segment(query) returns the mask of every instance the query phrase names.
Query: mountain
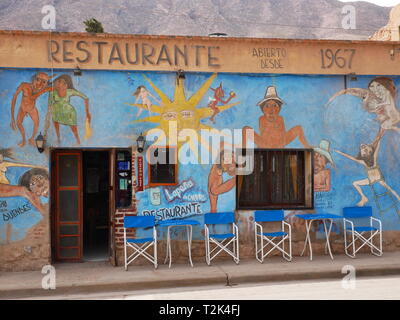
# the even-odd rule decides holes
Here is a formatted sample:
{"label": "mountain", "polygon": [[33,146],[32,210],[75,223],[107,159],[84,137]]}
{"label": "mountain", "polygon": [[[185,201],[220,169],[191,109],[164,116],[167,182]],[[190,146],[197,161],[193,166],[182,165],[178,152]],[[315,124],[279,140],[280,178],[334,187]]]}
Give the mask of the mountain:
{"label": "mountain", "polygon": [[[56,8],[56,31],[79,32],[85,32],[83,21],[93,17],[102,22],[106,33],[140,34],[181,35],[191,35],[206,36],[211,33],[218,32],[226,33],[230,36],[245,37],[280,38],[358,39],[366,39],[387,23],[391,8],[377,6],[366,2],[343,3],[337,0],[111,0],[88,0],[84,1],[72,0],[0,0],[0,29],[29,30],[41,30],[41,21],[44,16],[41,12],[43,6],[51,4]],[[342,9],[347,4],[353,5],[356,9],[356,30],[346,30],[341,27],[343,18]]]}

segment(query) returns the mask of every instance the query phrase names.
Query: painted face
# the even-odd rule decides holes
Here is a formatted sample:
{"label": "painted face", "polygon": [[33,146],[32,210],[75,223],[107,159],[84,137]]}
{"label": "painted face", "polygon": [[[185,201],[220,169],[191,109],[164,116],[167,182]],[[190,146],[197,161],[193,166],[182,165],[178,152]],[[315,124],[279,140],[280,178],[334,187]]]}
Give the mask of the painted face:
{"label": "painted face", "polygon": [[40,196],[48,197],[49,193],[49,180],[45,177],[41,175],[35,175],[31,177],[30,185],[30,189],[35,195]]}
{"label": "painted face", "polygon": [[167,112],[162,115],[164,120],[169,121],[176,120],[177,118],[177,113],[173,111],[168,111],[170,112]]}
{"label": "painted face", "polygon": [[193,110],[184,110],[180,112],[178,124],[178,129],[179,131],[183,129],[192,129],[197,130],[199,124],[197,123],[196,122],[196,118]]}
{"label": "painted face", "polygon": [[372,147],[368,145],[362,144],[360,147],[360,153],[362,157],[367,157],[371,155],[373,151]]}
{"label": "painted face", "polygon": [[223,98],[225,94],[224,95],[224,90],[220,87],[218,87],[215,91],[215,95],[220,98]]}
{"label": "painted face", "polygon": [[327,160],[324,156],[317,152],[315,152],[314,155],[314,169],[315,171],[319,171],[326,167],[326,163],[327,165]]}
{"label": "painted face", "polygon": [[177,128],[178,132],[179,132],[184,129],[195,129],[197,128],[195,124],[195,116],[194,111],[190,110],[185,110],[179,111],[171,110],[162,114],[163,120],[168,121],[176,121],[177,123]]}
{"label": "painted face", "polygon": [[47,84],[47,80],[43,78],[40,77],[40,74],[38,77],[37,75],[33,81],[33,86],[36,91],[39,91],[45,88]]}
{"label": "painted face", "polygon": [[188,110],[183,110],[185,111],[181,111],[181,115],[182,119],[189,119],[193,118],[194,113],[192,112],[194,111]]}
{"label": "painted face", "polygon": [[264,114],[270,122],[271,121],[275,121],[277,117],[279,114],[281,108],[278,102],[274,100],[270,100],[268,101],[262,105],[262,109]]}
{"label": "painted face", "polygon": [[369,87],[370,90],[379,98],[384,101],[386,101],[389,94],[390,94],[389,92],[384,86],[377,82],[372,82]]}
{"label": "painted face", "polygon": [[55,81],[55,88],[59,90],[59,89],[63,90],[67,89],[67,82],[66,84],[65,80],[61,79],[59,79]]}
{"label": "painted face", "polygon": [[234,157],[233,153],[224,153],[223,157],[221,159],[221,166],[224,172],[227,172],[229,175],[233,176],[235,172],[236,168]]}

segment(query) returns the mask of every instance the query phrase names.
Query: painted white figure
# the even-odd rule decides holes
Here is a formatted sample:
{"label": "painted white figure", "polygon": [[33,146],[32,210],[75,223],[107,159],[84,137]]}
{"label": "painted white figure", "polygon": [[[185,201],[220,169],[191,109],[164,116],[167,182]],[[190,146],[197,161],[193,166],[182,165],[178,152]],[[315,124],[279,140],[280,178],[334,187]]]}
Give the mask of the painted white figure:
{"label": "painted white figure", "polygon": [[151,106],[152,108],[152,103],[150,99],[151,96],[154,100],[158,101],[146,88],[146,87],[142,85],[140,86],[139,86],[133,94],[136,98],[136,103],[141,99],[143,108],[139,108],[138,112],[136,116],[139,117],[143,110],[143,109],[147,108],[147,111],[148,109],[150,115],[152,115]]}
{"label": "painted white figure", "polygon": [[362,180],[354,181],[353,184],[354,187],[360,195],[361,199],[357,205],[358,206],[364,206],[369,200],[363,192],[361,188],[363,186],[372,185],[378,183],[384,187],[396,197],[399,202],[400,200],[400,196],[388,185],[386,183],[382,174],[379,166],[377,162],[381,141],[385,131],[382,131],[377,138],[371,145],[361,144],[360,147],[359,155],[356,157],[349,155],[338,150],[334,150],[338,153],[353,161],[357,162],[365,167],[367,175],[367,178]]}
{"label": "painted white figure", "polygon": [[368,89],[356,88],[351,88],[343,90],[337,93],[329,100],[328,104],[332,102],[337,97],[344,94],[352,95],[363,99],[363,106],[366,111],[376,114],[376,121],[380,123],[380,127],[381,129],[379,135],[385,130],[394,130],[400,133],[400,128],[397,126],[400,121],[400,113],[396,107],[396,88],[392,79],[384,77],[379,77],[372,80],[368,85]]}

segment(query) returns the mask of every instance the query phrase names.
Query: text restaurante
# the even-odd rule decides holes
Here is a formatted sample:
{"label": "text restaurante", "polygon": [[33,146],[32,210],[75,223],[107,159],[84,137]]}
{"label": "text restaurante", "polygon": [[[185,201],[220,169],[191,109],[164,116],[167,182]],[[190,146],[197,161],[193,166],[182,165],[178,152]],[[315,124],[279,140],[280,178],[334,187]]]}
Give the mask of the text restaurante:
{"label": "text restaurante", "polygon": [[[63,41],[50,40],[48,43],[48,58],[49,62],[64,63],[71,63],[75,62],[84,63],[96,62],[100,64],[107,64],[111,65],[115,63],[122,64],[139,65],[156,65],[167,64],[171,66],[186,66],[191,65],[200,66],[206,63],[210,67],[219,67],[219,58],[215,55],[219,49],[219,46],[187,45],[169,45],[163,44],[157,47],[147,43],[122,43],[102,41],[84,41],[62,40]],[[208,56],[204,57],[205,53]]]}

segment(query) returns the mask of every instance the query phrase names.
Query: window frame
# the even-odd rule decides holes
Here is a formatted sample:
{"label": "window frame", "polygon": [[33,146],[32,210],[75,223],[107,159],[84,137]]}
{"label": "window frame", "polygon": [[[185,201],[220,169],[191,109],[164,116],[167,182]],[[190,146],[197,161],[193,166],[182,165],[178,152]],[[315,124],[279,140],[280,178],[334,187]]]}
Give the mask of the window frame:
{"label": "window frame", "polygon": [[[304,184],[305,194],[304,205],[297,206],[289,204],[286,206],[282,206],[282,204],[266,206],[240,206],[239,197],[239,187],[238,189],[240,175],[236,175],[235,208],[238,211],[244,211],[249,210],[253,211],[262,210],[315,210],[314,195],[315,195],[314,188],[314,149],[308,148],[300,149],[302,148],[270,148],[272,149],[264,148],[255,148],[254,151],[269,152],[304,152],[305,155],[308,151],[310,154],[310,172],[311,176],[310,187],[310,194],[311,198],[310,202],[310,206],[307,205],[307,175],[306,171],[307,163],[305,156],[304,163]],[[239,149],[240,154],[245,154],[245,149]]]}
{"label": "window frame", "polygon": [[151,149],[173,149],[175,152],[175,161],[176,159],[175,167],[174,172],[175,170],[175,181],[172,183],[151,183],[151,168],[152,164],[148,161],[148,173],[147,171],[148,185],[149,187],[168,186],[176,186],[179,184],[178,173],[178,150],[177,146],[150,146],[147,151],[149,156]]}

